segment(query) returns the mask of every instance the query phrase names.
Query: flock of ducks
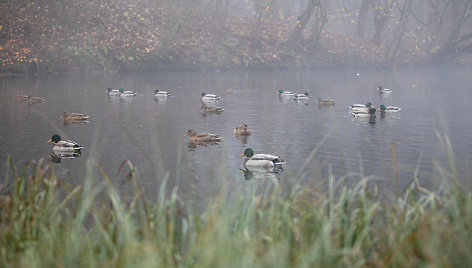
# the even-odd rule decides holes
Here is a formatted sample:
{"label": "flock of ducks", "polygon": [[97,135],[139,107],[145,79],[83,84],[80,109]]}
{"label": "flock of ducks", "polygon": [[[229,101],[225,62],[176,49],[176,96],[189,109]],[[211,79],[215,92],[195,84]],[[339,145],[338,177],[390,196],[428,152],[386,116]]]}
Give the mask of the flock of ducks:
{"label": "flock of ducks", "polygon": [[[246,156],[243,162],[244,167],[248,170],[276,172],[281,169],[284,162],[279,156],[268,154],[255,154],[251,148],[246,148],[244,152],[239,156]],[[75,157],[80,155],[83,148],[80,144],[70,141],[62,140],[58,134],[54,134],[48,142],[54,142],[52,150],[56,156],[63,157]],[[364,104],[353,104],[349,106],[354,117],[375,117],[376,112],[385,113],[392,113],[400,111],[401,107],[391,106],[386,106],[382,104],[376,109],[370,101]],[[190,128],[184,136],[188,136],[191,144],[200,145],[216,144],[221,143],[223,138],[220,135],[202,132],[198,133]],[[220,96],[213,94],[207,94],[203,91],[200,98],[202,102],[202,113],[221,113],[224,109],[215,105],[220,100]],[[277,93],[280,97],[292,98],[296,101],[309,101],[309,93],[297,94],[293,92],[280,89]],[[83,114],[64,112],[61,117],[64,121],[73,122],[85,122],[89,117]],[[129,97],[136,96],[136,92],[122,89],[115,89],[107,88],[106,93],[110,96],[116,96]],[[237,126],[233,131],[236,136],[247,136],[251,135],[251,131],[245,122],[241,126]],[[31,97],[27,95],[17,95],[16,98],[20,100],[27,100],[30,102],[44,102],[44,99],[36,97]],[[332,106],[337,103],[333,100],[318,98],[317,101],[319,105]],[[156,89],[154,93],[155,97],[160,98],[165,98],[171,95],[169,92]],[[377,90],[381,93],[391,93],[391,90],[379,86]],[[225,89],[229,95],[235,92],[231,89]]]}

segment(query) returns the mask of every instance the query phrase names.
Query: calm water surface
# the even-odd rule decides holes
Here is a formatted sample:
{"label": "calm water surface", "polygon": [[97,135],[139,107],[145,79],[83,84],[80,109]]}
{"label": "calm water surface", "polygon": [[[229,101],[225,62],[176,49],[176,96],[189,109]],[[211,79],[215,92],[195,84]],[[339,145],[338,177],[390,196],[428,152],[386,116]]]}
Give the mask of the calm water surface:
{"label": "calm water surface", "polygon": [[[31,159],[49,158],[53,145],[46,142],[56,132],[63,138],[79,142],[84,148],[81,157],[74,159],[61,159],[61,163],[53,163],[59,176],[73,184],[82,182],[85,175],[84,167],[86,159],[94,159],[103,167],[117,187],[121,187],[129,169],[127,165],[120,169],[121,162],[128,160],[137,168],[143,185],[152,194],[157,192],[163,179],[168,176],[170,185],[178,185],[184,192],[205,197],[223,183],[235,189],[249,190],[257,184],[264,184],[275,178],[284,183],[301,180],[319,182],[322,186],[330,170],[338,177],[352,172],[375,176],[387,182],[393,177],[392,142],[395,143],[401,185],[405,185],[412,179],[418,162],[421,168],[418,177],[424,185],[432,184],[433,160],[442,161],[443,157],[436,138],[436,132],[450,136],[459,164],[470,163],[472,152],[472,116],[470,112],[472,69],[457,68],[374,71],[370,70],[264,71],[238,72],[196,71],[177,71],[87,75],[83,74],[22,78],[0,78],[0,150],[1,176],[6,176],[6,159],[10,155],[17,166]],[[277,174],[244,174],[240,155],[249,146],[257,153],[271,153],[281,156],[286,162],[284,171]],[[383,117],[379,116],[373,121],[354,118],[349,114],[348,104],[370,101],[377,107],[381,104],[399,106],[403,109],[399,114]],[[219,134],[225,138],[220,145],[191,147],[184,135],[188,129]],[[225,109],[222,114],[201,115],[201,91],[221,95],[219,105]],[[305,104],[277,98],[276,92],[280,88],[302,93],[308,90],[311,101]],[[63,111],[85,113],[91,117],[87,124],[64,124],[60,117]],[[137,96],[129,98],[109,96],[104,92],[107,87],[132,89],[138,92]],[[246,121],[253,134],[246,139],[239,139],[233,135],[233,128]],[[45,103],[31,104],[15,100],[15,94],[26,94],[45,98]],[[156,88],[168,90],[173,95],[164,101],[155,99],[153,92]],[[334,107],[321,107],[316,102],[317,97],[329,98],[338,101]],[[380,85],[393,89],[390,95],[379,94],[376,89]],[[227,88],[234,89],[234,94],[225,93]],[[350,179],[354,184],[359,177],[354,176]],[[313,158],[308,156],[317,148]]]}

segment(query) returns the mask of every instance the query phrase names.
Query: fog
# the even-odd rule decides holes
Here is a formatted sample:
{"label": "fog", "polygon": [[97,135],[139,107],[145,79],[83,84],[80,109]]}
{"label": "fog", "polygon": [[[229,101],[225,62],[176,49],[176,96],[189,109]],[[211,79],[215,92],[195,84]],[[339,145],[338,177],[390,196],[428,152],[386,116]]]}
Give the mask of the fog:
{"label": "fog", "polygon": [[184,67],[265,68],[296,68],[328,66],[378,66],[450,63],[470,63],[472,48],[472,24],[471,20],[472,0],[432,0],[428,1],[410,0],[295,0],[291,1],[273,0],[201,0],[137,0],[133,1],[115,0],[90,1],[86,0],[67,1],[45,0],[39,1],[1,0],[0,5],[0,44],[1,70],[53,71],[59,69],[130,69]]}

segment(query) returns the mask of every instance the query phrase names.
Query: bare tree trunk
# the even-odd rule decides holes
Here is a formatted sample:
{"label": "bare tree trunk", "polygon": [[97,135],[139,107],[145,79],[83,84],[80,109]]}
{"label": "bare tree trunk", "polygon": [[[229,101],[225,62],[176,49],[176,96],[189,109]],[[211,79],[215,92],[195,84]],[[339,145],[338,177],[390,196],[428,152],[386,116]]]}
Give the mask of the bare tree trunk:
{"label": "bare tree trunk", "polygon": [[366,27],[368,10],[369,10],[369,0],[362,0],[359,12],[359,17],[357,25],[356,36],[356,37],[360,38],[364,38],[365,36]]}
{"label": "bare tree trunk", "polygon": [[404,0],[403,6],[399,8],[400,13],[400,17],[399,21],[394,40],[393,41],[392,45],[389,49],[388,55],[387,56],[387,60],[388,62],[392,61],[392,60],[399,49],[400,44],[407,26],[408,19],[411,12],[411,6],[414,0]]}
{"label": "bare tree trunk", "polygon": [[294,46],[299,39],[302,34],[303,31],[307,25],[314,11],[315,7],[320,7],[320,1],[318,0],[308,0],[308,4],[306,8],[302,14],[298,17],[297,24],[292,32],[289,37],[288,41],[289,47],[294,47]]}

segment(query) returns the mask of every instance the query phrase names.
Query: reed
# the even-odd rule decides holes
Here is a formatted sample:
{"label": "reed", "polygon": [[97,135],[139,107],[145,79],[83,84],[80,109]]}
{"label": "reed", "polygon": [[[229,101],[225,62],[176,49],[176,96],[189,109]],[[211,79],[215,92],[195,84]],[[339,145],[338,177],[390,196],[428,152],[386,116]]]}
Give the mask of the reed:
{"label": "reed", "polygon": [[[366,178],[360,178],[356,186],[345,186],[344,179],[329,175],[327,193],[299,185],[286,192],[274,179],[270,193],[256,193],[233,200],[227,198],[228,189],[222,188],[220,194],[210,200],[204,211],[194,209],[190,200],[186,200],[177,194],[177,189],[166,190],[166,180],[162,183],[157,200],[148,199],[140,185],[138,173],[131,163],[127,163],[130,168],[129,178],[135,195],[125,202],[102,171],[100,178],[90,178],[82,185],[71,187],[55,176],[54,169],[45,161],[32,162],[19,172],[9,163],[10,175],[5,178],[0,190],[0,267],[387,267],[447,266],[472,267],[472,194],[462,187],[453,160],[448,139],[443,137],[440,142],[448,160],[446,164],[434,163],[444,182],[438,190],[432,191],[421,188],[416,178],[392,201],[387,202],[365,185],[375,183]],[[86,167],[100,170],[100,166],[90,160]]]}

